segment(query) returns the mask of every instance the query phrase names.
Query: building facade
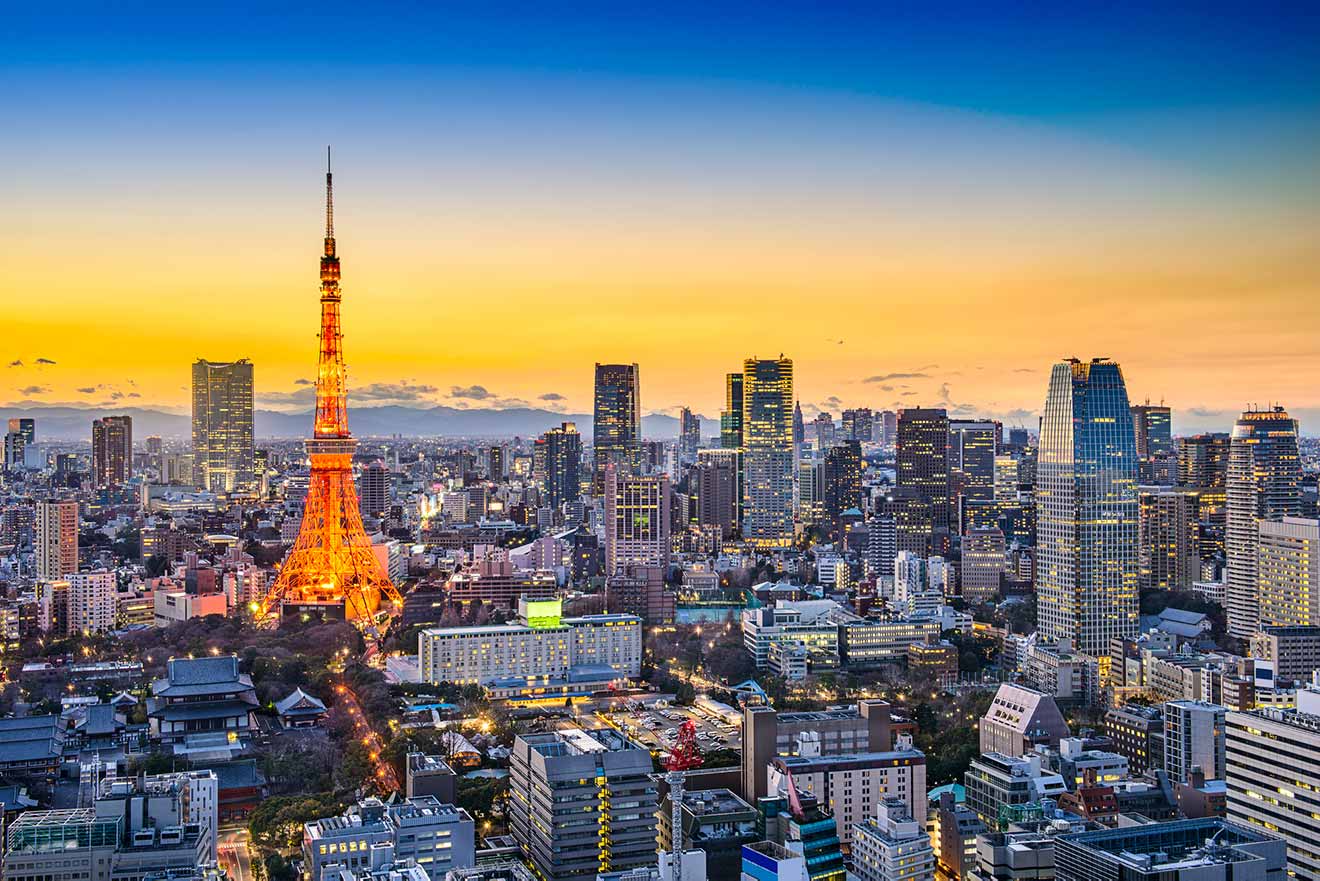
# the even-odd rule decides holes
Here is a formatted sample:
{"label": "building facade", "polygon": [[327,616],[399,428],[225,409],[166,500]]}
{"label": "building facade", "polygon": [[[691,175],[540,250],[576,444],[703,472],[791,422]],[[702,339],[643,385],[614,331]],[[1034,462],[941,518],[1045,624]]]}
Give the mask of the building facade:
{"label": "building facade", "polygon": [[246,359],[230,362],[214,362],[200,359],[192,364],[192,443],[195,469],[200,486],[207,491],[222,493],[249,493],[258,489],[254,457],[254,433],[253,410],[254,390],[253,365]]}

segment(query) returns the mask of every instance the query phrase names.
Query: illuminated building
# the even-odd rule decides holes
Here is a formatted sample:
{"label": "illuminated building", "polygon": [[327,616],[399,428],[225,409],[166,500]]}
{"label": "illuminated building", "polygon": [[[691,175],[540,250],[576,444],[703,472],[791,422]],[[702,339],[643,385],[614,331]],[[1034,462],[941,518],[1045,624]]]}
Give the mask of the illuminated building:
{"label": "illuminated building", "polygon": [[967,508],[974,505],[990,506],[995,497],[996,460],[1000,443],[1001,427],[999,422],[968,420],[950,420],[948,458],[951,503],[955,506],[950,513],[951,518],[955,518],[962,529],[968,517]]}
{"label": "illuminated building", "polygon": [[781,356],[778,360],[745,359],[742,381],[743,489],[744,495],[743,538],[756,547],[765,548],[790,546],[794,536],[793,509],[793,457],[791,423],[793,404],[793,360]]}
{"label": "illuminated building", "polygon": [[1259,629],[1259,591],[1256,558],[1260,522],[1301,515],[1300,466],[1297,424],[1281,406],[1269,410],[1244,412],[1234,426],[1230,443],[1225,512],[1226,587],[1229,634],[1246,640]]}
{"label": "illuminated building", "polygon": [[36,558],[36,573],[39,580],[60,579],[78,570],[78,503],[74,500],[39,500],[36,505],[34,533],[34,546]]}
{"label": "illuminated building", "polygon": [[640,458],[641,454],[639,369],[637,364],[597,364],[595,368],[593,431],[594,483],[597,492],[603,491],[605,468],[612,464],[629,473],[640,473]]}
{"label": "illuminated building", "polygon": [[116,585],[114,573],[107,571],[97,571],[84,573],[70,573],[65,577],[69,584],[67,625],[69,634],[94,634],[109,631],[115,626],[116,602]]}
{"label": "illuminated building", "polygon": [[1139,544],[1138,548],[1139,584],[1142,589],[1156,588],[1161,589],[1190,590],[1193,583],[1200,579],[1199,526],[1199,494],[1196,490],[1148,486],[1139,488]]}
{"label": "illuminated building", "polygon": [[899,412],[897,423],[896,452],[896,483],[898,487],[912,490],[930,501],[932,508],[932,529],[948,528],[950,521],[949,501],[950,491],[948,460],[949,422],[945,409],[908,408]]}
{"label": "illuminated building", "polygon": [[192,364],[192,442],[196,479],[204,490],[220,493],[250,493],[258,490],[254,457],[253,397],[253,365],[245,359],[232,362],[214,362],[200,359]]}
{"label": "illuminated building", "polygon": [[1165,769],[1173,781],[1186,783],[1191,777],[1192,768],[1199,767],[1208,779],[1223,780],[1225,773],[1225,707],[1199,700],[1175,700],[1163,704],[1164,724],[1164,753]]}
{"label": "illuminated building", "polygon": [[835,445],[836,433],[834,422],[831,414],[827,412],[820,412],[813,421],[813,428],[816,440],[816,449],[823,451]]}
{"label": "illuminated building", "polygon": [[605,504],[606,575],[617,575],[627,566],[636,565],[668,568],[670,555],[671,534],[670,523],[671,488],[668,476],[638,476],[620,473],[617,466],[612,463],[607,465],[604,478]]}
{"label": "illuminated building", "polygon": [[19,418],[8,419],[8,430],[4,438],[3,461],[3,469],[7,472],[13,472],[24,468],[26,449],[35,443],[35,420],[31,418]]}
{"label": "illuminated building", "polygon": [[876,816],[859,823],[854,827],[851,853],[852,873],[860,881],[934,881],[936,859],[930,837],[926,830],[925,815],[918,822],[904,800],[888,798],[876,805]]}
{"label": "illuminated building", "polygon": [[1007,564],[1004,535],[998,528],[970,529],[964,537],[962,546],[961,595],[968,603],[979,603],[995,599],[1000,591],[1002,577],[1006,570]]}
{"label": "illuminated building", "polygon": [[400,596],[383,569],[363,528],[351,463],[356,444],[347,426],[346,374],[342,350],[340,272],[333,226],[332,175],[326,171],[326,233],[320,271],[321,324],[313,437],[305,442],[311,469],[300,531],[261,610],[267,615],[277,608],[287,614],[314,611],[352,620],[371,620],[385,598],[400,606]]}
{"label": "illuminated building", "polygon": [[1178,485],[1192,487],[1224,489],[1227,483],[1230,437],[1227,433],[1212,433],[1179,438],[1177,450]]}
{"label": "illuminated building", "polygon": [[509,830],[525,858],[543,881],[594,881],[600,874],[655,866],[658,795],[650,753],[609,728],[594,729],[568,728],[548,733],[517,735],[510,758],[510,794],[506,811]]}
{"label": "illuminated building", "polygon": [[1053,643],[1069,639],[1076,650],[1105,662],[1112,637],[1134,636],[1138,629],[1138,518],[1135,441],[1123,375],[1119,365],[1103,358],[1085,362],[1074,359],[1054,365],[1042,422],[1036,482],[1037,518],[1036,583],[1040,637]]}
{"label": "illuminated building", "polygon": [[721,413],[721,447],[727,449],[741,449],[743,445],[743,382],[744,378],[742,373],[728,373],[726,377],[726,401],[725,408]]}
{"label": "illuminated building", "polygon": [[823,467],[823,507],[825,516],[829,518],[831,526],[831,537],[837,539],[841,533],[840,517],[843,512],[851,508],[860,508],[862,502],[860,442],[849,440],[830,448],[826,452]]}
{"label": "illuminated building", "polygon": [[872,442],[874,430],[874,417],[870,408],[858,408],[844,410],[841,417],[843,440],[851,440],[866,443]]}
{"label": "illuminated building", "polygon": [[489,685],[504,679],[521,678],[529,683],[566,679],[576,672],[593,672],[603,667],[609,668],[607,678],[637,678],[641,671],[642,646],[641,619],[632,615],[597,615],[563,619],[561,600],[522,600],[519,604],[519,621],[514,624],[426,629],[419,637],[419,666],[423,681],[431,683],[452,682],[460,684]]}
{"label": "illuminated building", "polygon": [[1144,483],[1171,483],[1169,469],[1176,457],[1171,432],[1171,409],[1163,405],[1153,405],[1148,402],[1131,406],[1140,479]]}
{"label": "illuminated building", "polygon": [[132,474],[132,420],[129,415],[103,417],[92,422],[92,473],[95,484],[98,488],[118,487],[126,483]]}
{"label": "illuminated building", "polygon": [[1260,523],[1257,553],[1257,571],[1259,590],[1259,628],[1300,627],[1320,624],[1320,520],[1287,517],[1280,521],[1264,521]]}
{"label": "illuminated building", "polygon": [[574,423],[567,422],[540,435],[535,444],[533,452],[534,471],[543,493],[546,504],[557,510],[564,502],[577,501],[581,496],[580,474],[582,445],[581,438]]}

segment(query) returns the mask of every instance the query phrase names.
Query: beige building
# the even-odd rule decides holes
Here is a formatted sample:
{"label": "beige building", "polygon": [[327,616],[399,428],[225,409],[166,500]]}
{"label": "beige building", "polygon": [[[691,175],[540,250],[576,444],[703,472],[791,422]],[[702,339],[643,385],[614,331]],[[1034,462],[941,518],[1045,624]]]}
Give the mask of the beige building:
{"label": "beige building", "polygon": [[35,536],[36,573],[38,580],[52,580],[62,578],[78,570],[78,503],[74,500],[43,500],[36,503]]}
{"label": "beige building", "polygon": [[1320,624],[1320,520],[1288,517],[1280,521],[1260,521],[1257,549],[1257,576],[1259,588],[1259,621],[1261,627],[1307,626]]}

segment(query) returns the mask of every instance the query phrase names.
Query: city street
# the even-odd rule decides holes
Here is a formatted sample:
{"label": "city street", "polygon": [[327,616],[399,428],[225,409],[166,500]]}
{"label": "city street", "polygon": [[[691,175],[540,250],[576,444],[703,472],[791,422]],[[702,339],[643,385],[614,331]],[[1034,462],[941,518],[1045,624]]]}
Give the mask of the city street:
{"label": "city street", "polygon": [[239,826],[226,828],[222,827],[219,832],[217,841],[219,866],[224,870],[232,881],[253,881],[251,866],[251,857],[249,849],[249,834],[247,828]]}

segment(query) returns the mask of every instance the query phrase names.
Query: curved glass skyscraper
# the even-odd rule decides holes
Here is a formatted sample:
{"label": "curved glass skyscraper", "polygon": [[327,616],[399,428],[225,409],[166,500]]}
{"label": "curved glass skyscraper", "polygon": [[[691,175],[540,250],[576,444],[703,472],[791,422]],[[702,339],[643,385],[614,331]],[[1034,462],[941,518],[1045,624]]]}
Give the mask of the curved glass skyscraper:
{"label": "curved glass skyscraper", "polygon": [[1230,441],[1226,494],[1226,596],[1228,607],[1228,630],[1231,636],[1249,639],[1259,628],[1260,617],[1257,560],[1260,522],[1301,516],[1300,466],[1297,424],[1281,406],[1269,410],[1244,412],[1235,424]]}
{"label": "curved glass skyscraper", "polygon": [[1039,633],[1051,643],[1069,639],[1077,650],[1101,659],[1103,668],[1112,636],[1134,636],[1138,630],[1138,523],[1137,462],[1133,421],[1120,365],[1101,358],[1086,362],[1073,359],[1053,366],[1040,434],[1036,483],[1038,540],[1036,570]]}

